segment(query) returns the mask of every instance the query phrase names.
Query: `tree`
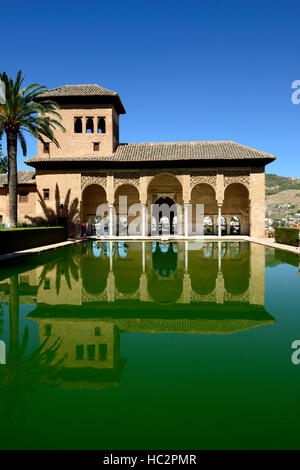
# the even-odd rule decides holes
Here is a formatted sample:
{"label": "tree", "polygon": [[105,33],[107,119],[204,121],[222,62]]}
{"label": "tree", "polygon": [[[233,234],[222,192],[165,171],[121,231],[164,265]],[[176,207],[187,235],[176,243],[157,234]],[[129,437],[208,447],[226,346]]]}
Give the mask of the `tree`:
{"label": "tree", "polygon": [[2,132],[0,128],[0,174],[2,173],[6,173],[7,171],[8,165],[8,161],[7,156],[3,154],[2,149],[2,142],[1,144]]}
{"label": "tree", "polygon": [[47,88],[36,83],[31,84],[25,88],[21,88],[24,78],[21,71],[18,71],[15,81],[5,73],[0,74],[0,79],[4,83],[5,89],[5,102],[0,104],[0,130],[5,132],[7,140],[8,170],[9,210],[10,227],[17,227],[17,142],[20,142],[24,157],[27,153],[27,149],[24,130],[44,143],[44,136],[57,146],[60,146],[54,135],[54,130],[59,127],[64,133],[65,129],[59,121],[61,117],[57,111],[59,108],[58,104],[49,100],[36,101],[39,95],[47,91]]}
{"label": "tree", "polygon": [[49,343],[50,337],[47,337],[36,349],[31,352],[28,351],[29,341],[29,331],[27,326],[25,329],[22,337],[20,337],[19,294],[19,290],[18,275],[13,275],[10,279],[9,314],[9,344],[8,353],[6,357],[6,364],[0,366],[0,400],[4,407],[5,417],[11,423],[15,413],[19,410],[23,412],[27,402],[34,399],[43,397],[47,398],[42,391],[42,387],[56,386],[59,382],[59,376],[66,358],[66,354],[59,359],[59,349],[61,345],[61,339],[57,338],[51,345]]}

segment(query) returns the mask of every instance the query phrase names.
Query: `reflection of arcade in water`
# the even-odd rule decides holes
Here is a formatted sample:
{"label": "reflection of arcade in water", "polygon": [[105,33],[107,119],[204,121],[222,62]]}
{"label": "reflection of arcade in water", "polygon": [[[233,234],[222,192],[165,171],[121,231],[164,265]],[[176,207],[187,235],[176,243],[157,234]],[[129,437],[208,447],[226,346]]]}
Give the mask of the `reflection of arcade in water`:
{"label": "reflection of arcade in water", "polygon": [[[241,242],[221,243],[196,243],[152,243],[142,242],[129,244],[124,242],[107,242],[101,243],[93,242],[85,246],[79,262],[81,274],[78,279],[76,291],[81,290],[81,296],[68,300],[74,305],[131,300],[138,300],[142,302],[188,304],[192,303],[213,302],[220,304],[228,302],[240,302],[258,305],[264,305],[264,277],[265,273],[264,254],[264,247],[260,245],[250,245]],[[38,302],[44,302],[42,293],[38,297]]]}
{"label": "reflection of arcade in water", "polygon": [[[74,246],[53,262],[19,275],[19,298],[25,303],[36,303],[36,308],[30,313],[30,318],[38,323],[40,341],[62,339],[58,355],[65,358],[61,376],[61,387],[66,388],[94,387],[99,389],[119,385],[126,360],[120,357],[120,335],[129,332],[167,333],[229,334],[274,323],[274,319],[264,310],[265,263],[264,246],[239,242],[199,243],[117,242],[88,242],[83,245]],[[0,284],[3,293],[9,293],[9,279]]]}

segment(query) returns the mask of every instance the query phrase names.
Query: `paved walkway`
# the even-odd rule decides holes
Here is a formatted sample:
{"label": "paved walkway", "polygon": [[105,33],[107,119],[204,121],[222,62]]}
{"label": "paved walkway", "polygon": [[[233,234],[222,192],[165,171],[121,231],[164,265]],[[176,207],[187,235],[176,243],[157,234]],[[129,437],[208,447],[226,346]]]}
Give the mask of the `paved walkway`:
{"label": "paved walkway", "polygon": [[70,239],[66,241],[54,244],[46,245],[19,251],[11,253],[1,254],[0,257],[0,263],[6,261],[14,260],[14,259],[27,255],[37,254],[58,248],[76,243],[81,242],[81,239]]}
{"label": "paved walkway", "polygon": [[276,243],[274,238],[270,238],[262,239],[252,237],[248,237],[249,241],[260,244],[270,247],[287,251],[297,254],[300,256],[300,252],[299,248],[292,246],[284,244]]}

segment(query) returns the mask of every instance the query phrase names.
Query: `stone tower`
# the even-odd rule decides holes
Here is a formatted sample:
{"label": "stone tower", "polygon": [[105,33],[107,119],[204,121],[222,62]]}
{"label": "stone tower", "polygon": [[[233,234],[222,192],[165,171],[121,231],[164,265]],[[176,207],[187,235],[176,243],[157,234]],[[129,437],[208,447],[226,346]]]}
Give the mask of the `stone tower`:
{"label": "stone tower", "polygon": [[45,139],[46,144],[38,141],[38,157],[61,157],[65,158],[86,156],[89,157],[109,156],[115,151],[119,143],[119,115],[126,113],[125,109],[119,96],[116,92],[106,89],[96,84],[87,84],[85,85],[67,85],[50,90],[40,95],[39,100],[49,99],[58,103],[60,107],[59,113],[62,118],[62,124],[66,130],[65,134],[59,130],[55,130],[55,135],[59,143],[59,148]]}

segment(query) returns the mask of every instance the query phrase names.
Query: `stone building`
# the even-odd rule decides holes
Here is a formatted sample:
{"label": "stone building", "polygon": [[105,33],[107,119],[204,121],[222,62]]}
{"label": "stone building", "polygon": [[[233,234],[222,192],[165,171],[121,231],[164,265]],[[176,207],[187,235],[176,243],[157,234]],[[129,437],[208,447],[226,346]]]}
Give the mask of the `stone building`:
{"label": "stone building", "polygon": [[[211,233],[217,235],[232,233],[233,221],[238,224],[237,234],[265,237],[265,165],[276,159],[273,155],[230,141],[142,143],[119,143],[119,116],[126,113],[119,94],[97,85],[66,85],[46,92],[39,97],[56,101],[60,106],[60,112],[66,132],[57,130],[56,135],[60,148],[49,142],[38,142],[38,154],[25,162],[35,168],[36,202],[28,217],[37,220],[49,217],[67,217],[70,232],[78,235],[82,220],[87,220],[91,231],[99,205],[106,203],[109,235],[117,235],[122,209],[119,205],[120,196],[126,196],[128,205],[137,204],[142,218],[138,228],[140,236],[149,236],[152,232],[153,214],[151,205],[165,203],[170,207],[177,207],[170,217],[170,226],[176,214],[177,225],[182,220],[183,230],[174,229],[176,235],[191,236],[195,231],[195,210],[189,208],[203,203],[205,221],[211,228]],[[126,225],[134,219],[136,213],[125,213]]]}

